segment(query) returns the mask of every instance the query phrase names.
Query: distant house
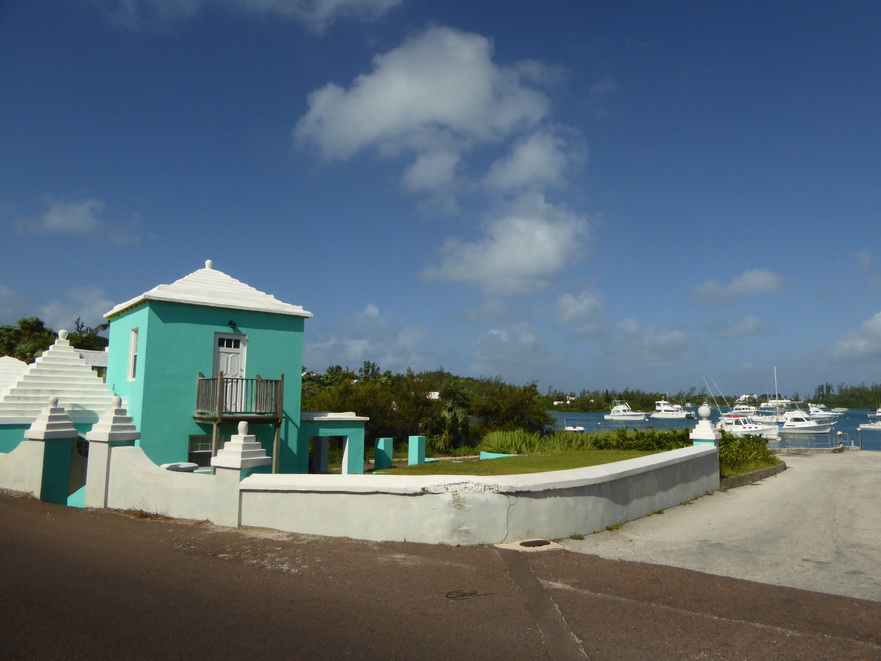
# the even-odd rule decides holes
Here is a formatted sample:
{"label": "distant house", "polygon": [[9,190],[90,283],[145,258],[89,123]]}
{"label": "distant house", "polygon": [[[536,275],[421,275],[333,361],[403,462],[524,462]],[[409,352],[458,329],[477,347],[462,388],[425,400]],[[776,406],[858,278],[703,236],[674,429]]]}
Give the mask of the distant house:
{"label": "distant house", "polygon": [[299,306],[284,303],[215,269],[209,260],[204,267],[168,285],[162,284],[111,309],[105,316],[109,322],[109,351],[106,380],[108,386],[125,400],[128,411],[141,435],[140,446],[156,464],[188,461],[207,466],[224,439],[235,433],[239,420],[247,420],[266,451],[275,458],[274,468],[283,472],[307,472],[309,459],[297,445],[300,417],[304,320],[313,315]]}

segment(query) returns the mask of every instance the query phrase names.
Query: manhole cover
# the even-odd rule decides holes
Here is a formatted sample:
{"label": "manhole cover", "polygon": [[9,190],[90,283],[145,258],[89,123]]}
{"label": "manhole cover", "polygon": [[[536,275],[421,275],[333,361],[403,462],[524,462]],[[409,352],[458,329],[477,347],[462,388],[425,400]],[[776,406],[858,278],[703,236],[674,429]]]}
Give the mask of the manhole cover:
{"label": "manhole cover", "polygon": [[550,542],[546,540],[529,540],[527,541],[520,542],[520,546],[525,547],[538,547],[543,546],[550,545]]}

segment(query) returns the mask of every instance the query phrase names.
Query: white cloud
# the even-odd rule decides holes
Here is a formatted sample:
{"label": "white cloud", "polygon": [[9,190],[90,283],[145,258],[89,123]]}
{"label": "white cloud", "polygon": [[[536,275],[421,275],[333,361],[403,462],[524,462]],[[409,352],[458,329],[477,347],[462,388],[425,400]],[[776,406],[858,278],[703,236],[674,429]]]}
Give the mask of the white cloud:
{"label": "white cloud", "polygon": [[714,332],[720,337],[724,339],[732,339],[740,337],[765,335],[771,332],[771,327],[759,318],[751,315],[747,315],[737,324],[732,324],[725,322],[720,322],[714,326]]}
{"label": "white cloud", "polygon": [[136,243],[139,239],[136,230],[137,220],[123,221],[109,221],[98,218],[105,207],[103,201],[93,198],[76,201],[52,200],[47,209],[36,218],[18,220],[15,226],[17,231],[21,233],[54,234],[68,234],[93,237],[119,244],[127,244]]}
{"label": "white cloud", "polygon": [[537,375],[562,362],[560,357],[554,354],[544,340],[539,337],[531,327],[526,324],[514,324],[506,328],[493,328],[480,338],[472,356],[477,372],[487,376],[501,376],[508,380],[523,383],[535,380]]}
{"label": "white cloud", "polygon": [[402,178],[402,182],[405,189],[412,192],[422,192],[450,186],[454,183],[456,175],[455,169],[461,160],[459,154],[439,150],[420,154],[406,171]]}
{"label": "white cloud", "polygon": [[610,78],[605,78],[592,85],[588,93],[587,102],[592,111],[594,116],[598,118],[603,118],[609,115],[607,104],[608,100],[614,95],[620,91],[619,85]]}
{"label": "white cloud", "polygon": [[357,77],[347,90],[332,82],[310,94],[308,100],[309,110],[296,124],[293,135],[300,147],[314,147],[328,160],[344,160],[363,150],[373,148],[386,155],[413,154],[425,162],[409,174],[408,185],[418,184],[424,189],[427,180],[417,174],[431,163],[430,171],[445,163],[441,183],[446,182],[454,154],[460,154],[478,144],[492,143],[537,124],[548,115],[549,102],[545,94],[525,84],[540,75],[540,65],[503,67],[492,62],[492,43],[483,36],[443,27],[433,27],[387,53],[374,57],[372,72]]}
{"label": "white cloud", "polygon": [[592,290],[583,290],[577,294],[563,294],[556,300],[556,325],[569,328],[571,336],[578,339],[597,339],[607,334],[608,321],[603,297],[599,292]]}
{"label": "white cloud", "polygon": [[881,272],[875,267],[872,253],[867,250],[860,250],[855,255],[856,262],[854,267],[857,273],[866,276],[866,282],[869,289],[873,291],[881,291]]}
{"label": "white cloud", "polygon": [[619,335],[612,344],[611,355],[631,366],[641,366],[645,368],[669,368],[685,364],[695,360],[701,352],[697,342],[681,329],[674,326],[665,328],[654,322],[642,328],[634,318],[621,320],[617,325]]}
{"label": "white cloud", "polygon": [[107,322],[102,315],[113,307],[114,303],[106,298],[106,291],[96,286],[84,286],[66,291],[66,299],[50,301],[39,308],[38,315],[48,326],[56,330],[65,329],[73,332],[75,319],[81,318],[82,322],[88,326],[94,326]]}
{"label": "white cloud", "polygon": [[838,340],[829,351],[829,355],[836,361],[847,362],[855,362],[871,360],[881,360],[881,311],[861,324],[857,330],[847,333]]}
{"label": "white cloud", "polygon": [[464,242],[457,239],[449,238],[440,250],[440,264],[425,269],[422,274],[426,280],[466,283],[480,288],[484,294],[491,296],[526,296],[534,294],[548,286],[559,272],[581,258],[585,251],[581,241],[588,233],[588,222],[586,218],[547,203],[540,194],[523,198],[512,204],[506,212],[486,224],[483,238],[475,242]]}
{"label": "white cloud", "polygon": [[580,160],[577,154],[573,152],[569,142],[546,128],[536,131],[519,141],[508,156],[495,162],[491,167],[485,181],[490,187],[503,190],[520,189],[528,187],[562,186],[565,182],[567,170],[573,161]]}
{"label": "white cloud", "polygon": [[96,0],[106,7],[111,20],[131,29],[155,28],[166,28],[178,21],[192,18],[209,9],[221,8],[232,12],[274,16],[280,18],[300,21],[313,30],[319,32],[327,28],[337,20],[345,18],[372,19],[379,17],[402,2],[402,0]]}
{"label": "white cloud", "polygon": [[15,314],[18,307],[18,297],[13,289],[1,283],[0,284],[0,325],[7,325],[11,324],[15,321],[11,317]]}
{"label": "white cloud", "polygon": [[721,285],[717,280],[708,280],[695,288],[689,299],[693,304],[702,305],[721,305],[730,303],[740,297],[752,295],[764,295],[777,293],[789,286],[786,278],[767,269],[760,268],[746,271],[732,279],[728,285]]}
{"label": "white cloud", "polygon": [[401,372],[410,367],[415,370],[436,368],[440,363],[437,357],[420,349],[427,335],[426,329],[412,323],[407,323],[393,316],[383,315],[376,305],[368,304],[362,311],[346,321],[346,329],[339,335],[320,335],[306,344],[304,364],[317,372],[326,366],[337,364],[354,368],[359,367],[365,361],[375,362],[383,369]]}
{"label": "white cloud", "polygon": [[526,318],[535,316],[534,312],[527,311],[520,306],[513,304],[509,299],[493,298],[484,298],[476,305],[456,314],[455,319],[471,323],[495,324],[518,321],[522,321]]}

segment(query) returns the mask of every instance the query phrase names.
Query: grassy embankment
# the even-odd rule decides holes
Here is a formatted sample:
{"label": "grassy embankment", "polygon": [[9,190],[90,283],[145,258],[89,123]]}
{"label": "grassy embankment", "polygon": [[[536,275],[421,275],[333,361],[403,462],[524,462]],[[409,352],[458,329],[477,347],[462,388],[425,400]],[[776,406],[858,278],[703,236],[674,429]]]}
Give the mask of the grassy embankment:
{"label": "grassy embankment", "polygon": [[[490,461],[442,460],[415,466],[401,466],[381,472],[405,475],[458,474],[481,475],[519,474],[570,469],[609,463],[692,445],[687,430],[626,429],[587,433],[559,432],[550,435],[531,434],[524,432],[492,432],[474,450],[515,455],[519,456],[494,459]],[[720,474],[723,478],[778,464],[779,460],[768,450],[766,441],[759,437],[736,437],[725,433],[719,445]]]}

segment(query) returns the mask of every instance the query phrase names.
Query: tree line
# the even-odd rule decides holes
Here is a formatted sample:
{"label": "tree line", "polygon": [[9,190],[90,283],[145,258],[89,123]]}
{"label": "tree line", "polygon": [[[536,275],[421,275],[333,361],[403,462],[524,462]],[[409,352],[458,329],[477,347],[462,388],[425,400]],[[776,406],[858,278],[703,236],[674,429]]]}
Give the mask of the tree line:
{"label": "tree line", "polygon": [[[58,334],[37,317],[22,318],[14,325],[0,325],[0,356],[10,356],[30,364],[55,342]],[[103,350],[108,344],[108,338],[102,335],[108,328],[108,324],[101,324],[95,327],[88,327],[78,316],[73,325],[74,330],[69,332],[67,339],[74,348],[89,350]]]}
{"label": "tree line", "polygon": [[[505,383],[498,377],[459,377],[442,369],[417,373],[409,369],[402,373],[384,371],[375,363],[366,361],[356,370],[333,364],[322,374],[303,370],[302,409],[308,411],[353,411],[371,419],[366,424],[367,441],[386,436],[401,440],[411,435],[426,435],[433,451],[440,453],[464,446],[475,445],[489,432],[521,430],[531,433],[550,433],[555,423],[547,411],[608,412],[614,400],[626,400],[634,410],[652,411],[657,401],[662,399],[685,405],[699,405],[710,396],[696,388],[671,394],[628,389],[583,390],[576,395],[550,388],[542,395],[535,382],[520,386]],[[16,325],[0,325],[0,353],[30,363],[54,342],[57,333],[36,316],[18,320]],[[825,383],[817,387],[811,400],[831,407],[876,408],[881,405],[881,384],[850,386]],[[102,350],[107,346],[107,323],[90,328],[77,317],[68,338],[74,348]]]}
{"label": "tree line", "polygon": [[302,409],[309,411],[353,411],[370,418],[365,427],[365,436],[369,443],[377,438],[390,437],[400,441],[411,435],[425,435],[432,453],[443,453],[465,446],[475,446],[488,432],[522,430],[546,434],[553,429],[554,420],[547,412],[545,397],[541,396],[535,383],[519,386],[504,383],[500,378],[477,378],[459,377],[442,370],[415,373],[409,369],[404,374],[393,374],[368,360],[356,371],[336,365],[327,368],[324,374],[303,370]]}

